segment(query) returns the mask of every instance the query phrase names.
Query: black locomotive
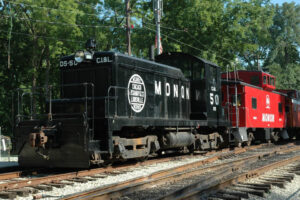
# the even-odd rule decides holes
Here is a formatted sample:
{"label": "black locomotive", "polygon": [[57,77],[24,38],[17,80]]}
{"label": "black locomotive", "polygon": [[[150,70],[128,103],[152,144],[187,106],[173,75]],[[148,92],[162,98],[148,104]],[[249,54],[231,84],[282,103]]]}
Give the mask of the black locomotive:
{"label": "black locomotive", "polygon": [[[43,88],[44,105],[39,107],[45,113],[37,113],[36,105],[43,100],[33,100],[37,93],[37,87],[28,91],[18,89],[18,108],[17,122],[15,128],[15,148],[19,156],[19,165],[26,167],[56,167],[87,168],[94,164],[100,164],[117,160],[123,160],[135,158],[144,158],[152,154],[156,154],[166,150],[187,150],[191,151],[217,148],[224,141],[228,123],[225,119],[221,103],[221,85],[220,68],[214,64],[194,56],[181,53],[169,53],[158,56],[155,62],[150,61],[112,52],[95,52],[91,50],[78,52],[74,55],[63,57],[60,62],[61,85]],[[30,107],[24,106],[26,94],[29,98]]]}

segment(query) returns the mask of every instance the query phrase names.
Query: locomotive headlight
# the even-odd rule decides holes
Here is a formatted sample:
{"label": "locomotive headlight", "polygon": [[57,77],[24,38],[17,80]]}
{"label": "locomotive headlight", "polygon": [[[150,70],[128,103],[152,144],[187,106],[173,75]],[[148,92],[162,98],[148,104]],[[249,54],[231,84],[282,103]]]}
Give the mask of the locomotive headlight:
{"label": "locomotive headlight", "polygon": [[84,51],[77,51],[75,54],[74,58],[77,63],[81,63],[84,59],[85,58],[85,54]]}

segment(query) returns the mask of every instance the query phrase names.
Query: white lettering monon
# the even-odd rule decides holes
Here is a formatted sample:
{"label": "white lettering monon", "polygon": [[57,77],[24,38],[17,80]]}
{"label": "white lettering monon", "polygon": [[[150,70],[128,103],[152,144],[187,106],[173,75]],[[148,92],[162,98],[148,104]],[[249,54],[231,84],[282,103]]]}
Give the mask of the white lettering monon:
{"label": "white lettering monon", "polygon": [[265,122],[274,122],[275,121],[275,117],[274,114],[267,114],[263,113],[262,116],[262,121]]}
{"label": "white lettering monon", "polygon": [[178,98],[178,85],[174,84],[173,86],[174,96],[173,94],[174,98]]}
{"label": "white lettering monon", "polygon": [[171,91],[170,86],[169,82],[168,84],[167,82],[165,85],[165,90],[166,96],[170,96]]}
{"label": "white lettering monon", "polygon": [[186,99],[188,99],[189,101],[190,97],[189,92],[189,88],[186,88]]}
{"label": "white lettering monon", "polygon": [[184,86],[181,86],[181,96],[183,100],[185,97],[185,93]]}
{"label": "white lettering monon", "polygon": [[154,85],[155,83],[155,94],[157,95],[161,95],[161,81],[157,81],[159,82],[155,81]]}

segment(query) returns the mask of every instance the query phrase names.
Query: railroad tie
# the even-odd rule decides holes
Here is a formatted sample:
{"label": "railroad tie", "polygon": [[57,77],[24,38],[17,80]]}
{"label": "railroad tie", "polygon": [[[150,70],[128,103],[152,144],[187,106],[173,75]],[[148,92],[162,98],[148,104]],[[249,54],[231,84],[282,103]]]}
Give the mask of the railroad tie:
{"label": "railroad tie", "polygon": [[60,182],[61,183],[67,185],[74,185],[74,181],[73,183],[72,179],[70,179]]}
{"label": "railroad tie", "polygon": [[91,176],[93,178],[105,178],[109,176],[105,174],[99,174]]}
{"label": "railroad tie", "polygon": [[228,200],[241,200],[241,197],[233,195],[227,194],[217,193],[212,195],[208,196],[210,197],[212,197]]}
{"label": "railroad tie", "polygon": [[125,173],[121,171],[112,171],[110,172],[105,172],[109,175],[116,176],[117,175]]}
{"label": "railroad tie", "polygon": [[249,194],[246,192],[238,191],[227,189],[221,189],[223,190],[219,190],[218,193],[227,194],[241,197],[242,198],[248,199],[249,198]]}
{"label": "railroad tie", "polygon": [[216,193],[227,194],[235,196],[238,196],[242,198],[247,199],[249,198],[249,194],[246,192],[239,191],[233,190],[231,190],[228,188],[220,190]]}
{"label": "railroad tie", "polygon": [[291,182],[294,178],[295,177],[287,176],[271,176],[266,178],[269,178],[279,180],[288,181],[286,182]]}
{"label": "railroad tie", "polygon": [[85,179],[89,181],[94,181],[98,179],[96,178],[94,178],[89,176],[87,177],[83,177],[81,178]]}
{"label": "railroad tie", "polygon": [[285,184],[286,182],[286,180],[278,178],[266,177],[261,177],[260,180],[274,182],[272,181],[277,182],[281,182]]}
{"label": "railroad tie", "polygon": [[223,200],[223,199],[215,197],[209,197],[206,199],[211,200]]}
{"label": "railroad tie", "polygon": [[25,197],[29,196],[29,192],[30,193],[29,189],[23,188],[19,189],[10,190],[12,191],[10,192],[15,192],[18,196]]}
{"label": "railroad tie", "polygon": [[261,186],[248,185],[240,184],[236,184],[235,186],[239,187],[252,189],[257,190],[261,190],[265,192],[269,192],[270,188],[269,190],[269,187]]}
{"label": "railroad tie", "polygon": [[17,197],[17,193],[15,192],[0,192],[0,198],[7,199],[15,199]]}
{"label": "railroad tie", "polygon": [[292,169],[288,171],[291,173],[293,173],[297,175],[300,175],[300,169]]}
{"label": "railroad tie", "polygon": [[84,183],[88,182],[88,180],[84,178],[76,178],[72,179],[68,179],[71,181],[75,182]]}
{"label": "railroad tie", "polygon": [[239,184],[254,186],[262,186],[268,188],[269,190],[273,187],[272,186],[271,184],[267,184],[266,182],[266,184],[262,183],[241,183]]}
{"label": "railroad tie", "polygon": [[265,197],[265,193],[264,190],[256,190],[248,188],[240,187],[235,185],[231,187],[230,188],[230,189],[239,191],[246,192],[250,194],[257,195],[255,196]]}
{"label": "railroad tie", "polygon": [[285,182],[281,181],[277,181],[265,180],[260,180],[260,183],[263,184],[270,184],[281,188],[285,188],[284,187]]}
{"label": "railroad tie", "polygon": [[36,185],[38,186],[33,186],[33,188],[40,190],[48,191],[52,191],[53,189],[53,187],[52,186],[44,185]]}
{"label": "railroad tie", "polygon": [[29,193],[35,194],[39,192],[39,190],[35,188],[31,187],[26,187],[23,189],[28,189]]}
{"label": "railroad tie", "polygon": [[44,184],[46,185],[58,188],[62,188],[66,186],[65,184],[61,183],[46,183],[48,184]]}

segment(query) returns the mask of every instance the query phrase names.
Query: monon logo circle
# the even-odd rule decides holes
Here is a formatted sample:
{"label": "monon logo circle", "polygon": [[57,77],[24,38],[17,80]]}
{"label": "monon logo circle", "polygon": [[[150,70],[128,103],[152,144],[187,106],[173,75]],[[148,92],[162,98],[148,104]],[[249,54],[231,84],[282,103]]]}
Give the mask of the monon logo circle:
{"label": "monon logo circle", "polygon": [[137,113],[141,112],[143,109],[145,105],[146,99],[146,88],[143,79],[137,74],[135,74],[131,76],[128,83],[128,100],[132,110]]}

